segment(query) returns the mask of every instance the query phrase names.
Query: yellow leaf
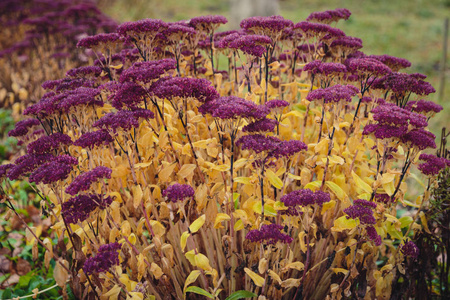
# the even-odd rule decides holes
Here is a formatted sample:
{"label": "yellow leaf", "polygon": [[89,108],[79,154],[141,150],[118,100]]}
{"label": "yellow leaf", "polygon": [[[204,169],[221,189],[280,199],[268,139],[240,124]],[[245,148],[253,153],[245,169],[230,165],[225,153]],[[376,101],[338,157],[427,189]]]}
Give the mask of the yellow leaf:
{"label": "yellow leaf", "polygon": [[240,219],[236,221],[234,225],[234,231],[238,231],[244,229],[244,227],[245,227],[243,222],[242,219]]}
{"label": "yellow leaf", "polygon": [[251,178],[249,177],[236,177],[235,179],[234,177],[234,182],[238,183],[247,184],[251,184]]}
{"label": "yellow leaf", "polygon": [[313,191],[314,191],[318,190],[321,186],[322,181],[318,180],[319,181],[314,181],[309,183],[304,186],[304,189],[309,189]]}
{"label": "yellow leaf", "polygon": [[195,253],[196,249],[193,249],[185,253],[185,256],[188,261],[194,266],[196,266],[195,255],[196,255]]}
{"label": "yellow leaf", "polygon": [[141,186],[139,185],[134,185],[133,187],[132,185],[133,201],[133,205],[135,209],[141,204],[143,196],[143,192]]}
{"label": "yellow leaf", "polygon": [[332,200],[328,202],[323,204],[321,212],[323,214],[330,209],[335,207],[336,203],[336,201],[334,200]]}
{"label": "yellow leaf", "polygon": [[285,280],[284,280],[281,285],[284,288],[296,287],[300,285],[300,280],[302,279],[297,279],[289,278]]}
{"label": "yellow leaf", "polygon": [[327,138],[323,138],[315,147],[315,153],[319,153],[325,155],[326,155],[327,151],[328,151],[328,147],[329,141]]}
{"label": "yellow leaf", "polygon": [[307,246],[305,242],[305,239],[306,233],[307,232],[303,231],[299,233],[298,238],[299,236],[300,246],[300,250],[305,253],[307,252]]}
{"label": "yellow leaf", "polygon": [[391,182],[388,182],[382,185],[385,192],[390,196],[394,195],[395,189],[394,181],[389,181]]}
{"label": "yellow leaf", "polygon": [[183,253],[187,243],[187,239],[190,235],[190,233],[186,231],[181,235],[180,241],[180,245]]}
{"label": "yellow leaf", "polygon": [[357,186],[363,190],[368,193],[372,193],[372,189],[370,185],[368,184],[363,180],[353,171],[352,172],[352,176]]}
{"label": "yellow leaf", "polygon": [[102,298],[105,297],[106,297],[110,300],[117,300],[118,298],[119,293],[120,295],[121,288],[120,286],[116,284],[116,285],[106,293],[102,294]]}
{"label": "yellow leaf", "polygon": [[187,287],[194,282],[195,282],[201,273],[201,271],[199,270],[193,270],[186,279],[183,290],[186,290]]}
{"label": "yellow leaf", "polygon": [[164,226],[159,222],[154,220],[150,220],[150,222],[149,222],[152,228],[153,233],[154,231],[155,236],[160,237],[164,235],[166,231]]}
{"label": "yellow leaf", "polygon": [[209,259],[203,254],[201,253],[199,253],[195,255],[195,262],[196,266],[197,266],[206,271],[208,271],[212,269],[209,263]]}
{"label": "yellow leaf", "polygon": [[390,182],[393,182],[395,179],[395,174],[390,173],[386,173],[382,175],[381,180],[382,181],[380,181],[382,185],[386,184]]}
{"label": "yellow leaf", "polygon": [[287,176],[292,179],[298,180],[302,180],[302,177],[300,176],[289,173],[288,172]]}
{"label": "yellow leaf", "polygon": [[193,233],[197,232],[203,225],[205,223],[206,219],[206,215],[204,213],[203,215],[196,219],[189,227],[190,232]]}
{"label": "yellow leaf", "polygon": [[230,166],[228,164],[218,165],[213,164],[212,167],[212,169],[219,171],[224,172],[230,169]]}
{"label": "yellow leaf", "polygon": [[134,164],[134,168],[138,169],[141,168],[145,168],[151,165],[152,163],[152,161],[148,162],[142,163],[138,163]]}
{"label": "yellow leaf", "polygon": [[238,160],[234,162],[234,170],[236,170],[244,166],[248,161],[248,159],[246,158],[242,158],[238,159]]}
{"label": "yellow leaf", "polygon": [[231,218],[229,215],[222,213],[218,213],[215,219],[214,226],[214,228],[220,228],[224,226],[221,226],[221,222],[228,220],[232,219]]}
{"label": "yellow leaf", "polygon": [[176,166],[176,163],[172,163],[172,164],[164,166],[163,166],[162,170],[158,174],[160,182],[167,182],[170,176],[173,172]]}
{"label": "yellow leaf", "polygon": [[121,69],[123,66],[123,64],[118,64],[120,65],[109,65],[110,68],[117,69]]}
{"label": "yellow leaf", "polygon": [[280,283],[282,282],[280,276],[273,271],[271,270],[268,271],[269,276],[270,276],[276,281],[277,281],[278,284],[282,284]]}
{"label": "yellow leaf", "polygon": [[163,272],[162,270],[156,263],[152,262],[151,265],[150,269],[150,273],[153,274],[156,280],[160,279],[164,273]]}
{"label": "yellow leaf", "polygon": [[298,262],[293,262],[286,265],[285,268],[289,268],[299,270],[297,271],[302,271],[304,268],[304,264],[302,262],[296,261]]}
{"label": "yellow leaf", "polygon": [[349,197],[348,196],[345,192],[340,186],[335,183],[331,181],[326,181],[325,184],[336,196],[338,199],[342,201]]}
{"label": "yellow leaf", "polygon": [[180,177],[185,178],[190,175],[192,174],[196,167],[196,165],[194,164],[184,164],[181,168],[177,173]]}
{"label": "yellow leaf", "polygon": [[349,271],[343,268],[332,268],[332,271],[336,273],[334,274],[343,273],[345,276]]}
{"label": "yellow leaf", "polygon": [[332,231],[341,232],[344,230],[351,229],[355,228],[359,223],[359,221],[357,219],[347,218],[347,216],[341,216],[341,217],[337,219],[334,221],[334,225],[331,229]]}
{"label": "yellow leaf", "polygon": [[267,177],[272,185],[278,189],[281,189],[283,186],[283,182],[272,170],[268,169],[267,168],[266,173]]}
{"label": "yellow leaf", "polygon": [[206,149],[208,145],[211,141],[211,140],[207,139],[209,140],[200,140],[195,142],[194,141],[192,145],[197,148],[199,148]]}
{"label": "yellow leaf", "polygon": [[264,282],[265,281],[263,277],[259,276],[259,275],[252,271],[248,268],[244,268],[245,273],[250,277],[255,284],[256,286],[261,287],[263,286]]}

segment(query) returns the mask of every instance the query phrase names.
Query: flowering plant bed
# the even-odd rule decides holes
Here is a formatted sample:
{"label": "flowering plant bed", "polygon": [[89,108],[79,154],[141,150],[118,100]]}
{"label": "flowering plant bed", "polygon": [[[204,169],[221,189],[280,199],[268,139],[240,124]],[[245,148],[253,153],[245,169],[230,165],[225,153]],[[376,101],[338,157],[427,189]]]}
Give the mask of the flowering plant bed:
{"label": "flowering plant bed", "polygon": [[[35,183],[44,209],[58,238],[57,245],[48,239],[42,241],[30,227],[33,243],[44,246],[46,266],[55,259],[55,278],[62,287],[68,282],[76,298],[171,299],[235,299],[253,297],[260,299],[344,299],[354,295],[366,299],[389,299],[394,276],[405,273],[405,263],[418,258],[418,248],[410,239],[412,233],[427,224],[421,211],[431,195],[427,192],[414,203],[404,199],[408,188],[405,181],[414,163],[429,177],[428,187],[433,186],[437,175],[450,161],[441,155],[421,154],[423,150],[436,148],[435,136],[427,130],[428,119],[443,108],[422,98],[435,91],[422,75],[399,72],[411,65],[407,60],[386,55],[368,56],[361,52],[362,41],[331,25],[351,17],[347,9],[338,9],[313,14],[298,24],[279,16],[249,18],[242,21],[240,31],[218,32],[219,26],[228,22],[223,16],[203,16],[173,23],[150,19],[120,24],[115,33],[103,33],[81,39],[78,44],[82,51],[93,51],[98,58],[91,65],[70,70],[65,78],[45,82],[42,86],[46,91],[40,101],[25,110],[26,120],[19,122],[11,133],[25,146],[28,152],[11,163],[0,166],[0,176],[11,180],[26,178]],[[397,204],[411,207],[413,215],[397,218]],[[8,206],[14,211],[14,203],[7,199]]]}

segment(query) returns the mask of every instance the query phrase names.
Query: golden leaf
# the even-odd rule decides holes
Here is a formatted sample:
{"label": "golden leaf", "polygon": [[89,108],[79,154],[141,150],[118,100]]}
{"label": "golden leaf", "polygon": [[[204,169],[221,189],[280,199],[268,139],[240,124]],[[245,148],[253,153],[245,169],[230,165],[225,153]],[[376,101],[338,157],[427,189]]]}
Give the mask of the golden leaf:
{"label": "golden leaf", "polygon": [[68,279],[69,275],[66,269],[60,265],[62,264],[67,267],[68,270],[69,266],[69,263],[65,260],[59,260],[55,265],[54,271],[53,272],[53,276],[56,282],[60,287],[64,287]]}
{"label": "golden leaf", "polygon": [[141,204],[143,197],[143,193],[142,189],[140,185],[136,185],[132,186],[133,201],[133,205],[135,209]]}
{"label": "golden leaf", "polygon": [[345,275],[346,275],[349,271],[343,268],[332,268],[332,270],[335,274],[342,273]]}
{"label": "golden leaf", "polygon": [[353,171],[351,172],[352,176],[357,186],[363,190],[368,193],[372,193],[372,189],[370,185],[368,184],[363,180]]}
{"label": "golden leaf", "polygon": [[190,233],[186,231],[181,235],[180,241],[180,245],[183,252],[185,248],[187,243],[187,239],[190,235]]}
{"label": "golden leaf", "polygon": [[335,183],[331,181],[326,181],[325,184],[336,196],[338,199],[342,201],[348,198],[348,196],[340,186]]}
{"label": "golden leaf", "polygon": [[260,274],[264,274],[267,271],[268,267],[268,260],[265,258],[261,258],[263,259],[260,259],[258,267],[258,270]]}
{"label": "golden leaf", "polygon": [[268,169],[266,171],[267,178],[268,176],[269,181],[272,185],[273,186],[279,189],[280,189],[283,187],[283,183],[282,181],[272,170]]}
{"label": "golden leaf", "polygon": [[218,213],[216,216],[214,223],[214,228],[223,228],[223,225],[222,227],[221,222],[228,220],[232,219],[231,218],[229,215],[222,213]]}
{"label": "golden leaf", "polygon": [[177,173],[180,177],[185,178],[192,174],[194,171],[196,167],[196,165],[194,164],[184,164],[181,168]]}
{"label": "golden leaf", "polygon": [[195,282],[201,273],[201,271],[199,270],[193,270],[186,279],[183,290],[186,290],[187,287],[194,282]]}
{"label": "golden leaf", "polygon": [[273,271],[271,270],[268,271],[269,276],[270,276],[276,281],[277,281],[278,284],[282,284],[280,283],[282,282],[280,276]]}
{"label": "golden leaf", "polygon": [[350,218],[347,218],[347,216],[341,216],[341,217],[335,220],[334,221],[334,226],[330,229],[333,231],[338,232],[342,232],[343,230],[352,229],[356,227],[359,223],[359,220]]}
{"label": "golden leaf", "polygon": [[212,268],[209,263],[209,259],[203,254],[202,253],[198,253],[197,255],[196,253],[194,260],[195,258],[195,265],[206,271],[210,271]]}
{"label": "golden leaf", "polygon": [[159,222],[154,220],[150,220],[150,222],[149,222],[152,228],[153,233],[158,237],[162,237],[165,234],[166,230],[164,226]]}
{"label": "golden leaf", "polygon": [[302,271],[304,268],[304,264],[302,262],[296,261],[298,262],[293,262],[286,265],[285,268],[289,268],[299,270],[297,271]]}
{"label": "golden leaf", "polygon": [[160,180],[160,182],[166,182],[168,181],[170,176],[173,172],[176,166],[176,163],[171,163],[173,164],[166,165],[162,168],[158,175]]}
{"label": "golden leaf", "polygon": [[156,280],[160,279],[164,274],[162,270],[156,263],[152,262],[151,265],[150,269],[150,273],[153,274]]}
{"label": "golden leaf", "polygon": [[314,191],[318,190],[321,186],[322,181],[321,180],[310,182],[304,186],[304,189],[309,189],[313,191]]}
{"label": "golden leaf", "polygon": [[261,287],[262,287],[265,281],[265,279],[254,272],[248,268],[244,268],[245,273],[250,277],[256,286]]}
{"label": "golden leaf", "polygon": [[395,189],[394,181],[389,181],[391,182],[388,182],[382,185],[385,192],[390,196],[394,195]]}
{"label": "golden leaf", "polygon": [[102,294],[102,298],[105,297],[110,300],[117,300],[119,295],[121,291],[121,287],[117,284],[106,293]]}
{"label": "golden leaf", "polygon": [[193,233],[197,232],[201,227],[202,227],[206,220],[206,215],[204,214],[198,218],[193,222],[192,223],[189,227],[190,232]]}

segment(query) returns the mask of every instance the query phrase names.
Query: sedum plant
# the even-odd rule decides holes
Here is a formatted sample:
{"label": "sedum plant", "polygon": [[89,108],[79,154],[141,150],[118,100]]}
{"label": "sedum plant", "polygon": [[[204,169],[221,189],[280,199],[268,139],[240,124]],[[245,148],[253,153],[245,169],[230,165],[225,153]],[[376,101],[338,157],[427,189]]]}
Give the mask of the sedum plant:
{"label": "sedum plant", "polygon": [[[306,20],[296,24],[279,16],[243,19],[240,31],[219,32],[218,27],[228,21],[222,16],[203,16],[172,23],[151,19],[123,23],[112,33],[90,36],[78,41],[79,48],[92,50],[98,58],[93,65],[70,70],[65,78],[44,82],[45,93],[39,102],[27,107],[24,114],[30,118],[18,123],[10,135],[17,137],[27,150],[26,154],[0,167],[0,176],[11,179],[27,178],[36,185],[43,209],[59,242],[41,241],[31,227],[35,243],[41,243],[46,250],[44,262],[57,261],[55,273],[62,287],[67,281],[77,298],[164,299],[234,299],[249,297],[261,299],[386,299],[390,297],[393,279],[405,272],[405,257],[415,259],[419,250],[409,237],[427,223],[422,211],[429,199],[428,191],[416,200],[408,200],[406,180],[413,165],[418,165],[433,186],[438,172],[450,164],[448,159],[421,152],[436,148],[434,135],[427,130],[428,119],[443,108],[423,98],[434,91],[423,75],[400,72],[411,65],[407,60],[386,55],[364,55],[360,39],[348,36],[334,24],[351,16],[347,9],[312,13]],[[397,209],[401,205],[410,207],[413,216],[398,216]],[[14,210],[14,203],[7,198],[7,205]]]}

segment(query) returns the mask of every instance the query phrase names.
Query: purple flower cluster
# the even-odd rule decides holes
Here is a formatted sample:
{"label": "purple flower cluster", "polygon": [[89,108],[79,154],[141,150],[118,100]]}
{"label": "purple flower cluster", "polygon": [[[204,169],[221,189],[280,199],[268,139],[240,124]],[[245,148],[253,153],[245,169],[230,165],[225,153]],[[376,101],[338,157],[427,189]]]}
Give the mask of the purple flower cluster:
{"label": "purple flower cluster", "polygon": [[190,36],[196,34],[196,31],[192,28],[187,25],[188,24],[173,23],[169,23],[167,28],[162,32],[162,36],[163,34],[167,40],[173,43],[178,44],[183,38],[184,37]]}
{"label": "purple flower cluster", "polygon": [[362,78],[367,78],[367,76],[379,77],[383,76],[392,72],[390,68],[378,60],[371,58],[366,57],[362,58],[356,58],[348,59],[346,62],[349,72]]}
{"label": "purple flower cluster", "polygon": [[407,241],[404,245],[401,246],[400,250],[403,255],[411,257],[415,259],[418,258],[419,254],[419,249],[415,243],[411,241]]}
{"label": "purple flower cluster", "polygon": [[380,246],[382,242],[381,237],[377,232],[375,228],[372,226],[365,226],[366,232],[370,240],[372,240],[375,244],[376,246]]}
{"label": "purple flower cluster", "polygon": [[17,137],[25,136],[32,127],[40,125],[40,123],[37,119],[31,118],[23,120],[22,120],[16,123],[15,128],[12,130],[8,132],[8,136]]}
{"label": "purple flower cluster", "polygon": [[282,141],[275,137],[262,135],[263,134],[253,134],[241,137],[235,144],[245,150],[251,150],[258,154],[262,152],[267,152],[267,158],[272,158],[288,157],[303,150],[306,150],[307,148],[306,144],[300,141],[295,140],[287,141]]}
{"label": "purple flower cluster", "polygon": [[421,154],[419,157],[420,160],[425,161],[417,167],[423,174],[429,176],[433,176],[439,174],[439,172],[447,167],[450,167],[450,160],[443,157],[438,157],[434,155],[430,154]]}
{"label": "purple flower cluster", "polygon": [[[374,120],[377,121],[377,124],[369,124],[365,126],[363,133],[365,135],[373,133],[377,139],[396,138],[402,138],[405,143],[416,137],[420,137],[420,141],[417,141],[417,146],[422,148],[432,146],[435,141],[431,142],[432,136],[422,129],[427,125],[426,117],[402,108],[390,103],[380,105],[372,110]],[[411,133],[407,136],[403,136],[408,133],[408,127],[412,127]]]}
{"label": "purple flower cluster", "polygon": [[72,141],[70,137],[65,134],[57,132],[48,136],[41,137],[35,141],[31,142],[27,147],[27,152],[30,154],[39,154],[50,153],[51,151],[59,149],[62,145],[71,145]]}
{"label": "purple flower cluster", "polygon": [[336,39],[331,42],[330,47],[331,48],[333,52],[339,51],[344,52],[350,52],[350,53],[354,52],[363,47],[363,43],[361,39],[354,37],[348,36],[344,36]]}
{"label": "purple flower cluster", "polygon": [[259,230],[258,229],[252,230],[248,232],[245,238],[250,241],[256,243],[264,242],[268,244],[268,245],[275,244],[279,242],[287,244],[292,242],[293,238],[286,234],[284,234],[279,230],[283,230],[283,226],[276,224],[263,224]]}
{"label": "purple flower cluster", "polygon": [[381,62],[390,68],[392,71],[397,72],[401,69],[407,68],[411,66],[411,62],[406,59],[402,58],[400,58],[388,55],[370,55],[367,57],[379,60]]}
{"label": "purple flower cluster", "polygon": [[140,85],[133,82],[126,82],[122,84],[111,84],[107,87],[112,94],[109,98],[112,98],[111,103],[113,107],[119,110],[123,109],[124,107],[134,109],[138,108],[140,105],[148,95],[147,91]]}
{"label": "purple flower cluster", "polygon": [[306,71],[314,75],[321,74],[319,75],[327,76],[341,74],[347,72],[347,67],[344,65],[340,63],[336,63],[328,62],[330,63],[323,62],[319,60],[315,60],[315,61],[308,63],[303,67],[303,71]]}
{"label": "purple flower cluster", "polygon": [[219,15],[205,15],[207,16],[202,16],[191,18],[188,24],[197,30],[202,31],[209,34],[210,33],[221,24],[225,24],[229,21],[223,16]]}
{"label": "purple flower cluster", "polygon": [[211,114],[213,118],[228,119],[237,119],[241,118],[256,119],[260,119],[265,118],[269,111],[266,107],[262,105],[258,105],[251,101],[247,100],[234,96],[223,96],[225,97],[220,97],[213,101],[207,102],[199,107],[199,111],[203,114]]}
{"label": "purple flower cluster", "polygon": [[167,24],[163,21],[158,19],[145,19],[132,22],[125,22],[117,27],[117,31],[120,35],[125,36],[137,36],[142,34],[153,35],[153,36],[167,28]]}
{"label": "purple flower cluster", "polygon": [[290,105],[290,103],[284,100],[274,99],[266,102],[265,105],[270,111],[278,111],[281,113],[285,106],[286,107]]}
{"label": "purple flower cluster", "polygon": [[139,127],[139,118],[148,119],[154,118],[154,113],[149,110],[137,108],[132,110],[120,110],[114,113],[109,113],[104,116],[95,122],[92,126],[107,129],[111,129],[115,132],[119,129],[126,130],[130,130],[131,128],[135,128]]}
{"label": "purple flower cluster", "polygon": [[427,95],[435,92],[435,90],[430,83],[424,81],[420,74],[410,74],[402,73],[396,72],[398,73],[392,73],[387,75],[382,78],[381,82],[379,82],[377,87],[380,88],[391,91],[394,99],[401,99],[409,93],[413,93],[417,95]]}
{"label": "purple flower cluster", "polygon": [[334,10],[328,10],[321,12],[314,12],[309,15],[306,19],[306,21],[312,22],[316,22],[320,23],[329,24],[333,22],[336,22],[342,19],[343,20],[347,20],[351,16],[351,12],[347,9],[343,8],[338,8]]}
{"label": "purple flower cluster", "polygon": [[373,209],[375,209],[377,205],[375,202],[371,202],[363,199],[356,199],[358,200],[354,200],[354,204],[343,210],[348,215],[347,218],[359,219],[361,224],[366,225],[372,225],[376,224],[376,220],[373,214]]}
{"label": "purple flower cluster", "polygon": [[247,54],[258,57],[261,57],[267,52],[267,48],[272,45],[272,40],[270,37],[262,35],[242,35],[232,40],[228,45],[229,48],[239,50]]}
{"label": "purple flower cluster", "polygon": [[307,21],[303,21],[294,25],[293,28],[295,30],[300,30],[306,38],[311,38],[316,37],[320,40],[324,39],[325,36],[328,39],[334,39],[339,38],[345,36],[344,32],[338,28],[332,27],[326,24],[316,23],[312,23]]}
{"label": "purple flower cluster", "polygon": [[54,158],[53,154],[47,153],[41,154],[27,154],[16,159],[13,165],[9,167],[7,173],[7,177],[11,180],[15,180],[28,173],[31,172],[44,163]]}
{"label": "purple flower cluster", "polygon": [[414,147],[418,148],[420,150],[424,150],[428,148],[436,148],[436,145],[435,140],[436,136],[432,133],[422,128],[418,128],[420,129],[413,129],[409,131],[405,134],[401,136],[401,141],[409,147],[411,148]]}
{"label": "purple flower cluster", "polygon": [[120,35],[116,33],[101,33],[103,34],[99,34],[92,36],[85,37],[78,41],[77,46],[77,47],[86,48],[95,48],[97,47],[113,45],[121,42],[120,37]]}
{"label": "purple flower cluster", "polygon": [[434,115],[435,113],[439,113],[443,108],[442,106],[436,103],[422,99],[418,101],[409,101],[405,107],[405,109],[407,109],[417,113],[423,114],[427,116]]}
{"label": "purple flower cluster", "polygon": [[91,212],[92,212],[97,208],[104,209],[109,206],[112,202],[112,198],[108,196],[109,197],[104,198],[104,196],[99,194],[81,194],[71,198],[62,204],[61,212],[64,217],[65,221],[70,224],[75,224],[79,222],[82,222],[88,218]]}
{"label": "purple flower cluster", "polygon": [[7,176],[7,173],[10,168],[14,166],[13,164],[2,164],[4,165],[0,165],[0,181],[5,177]]}
{"label": "purple flower cluster", "polygon": [[81,66],[83,67],[74,68],[68,71],[67,71],[66,75],[70,77],[79,77],[84,78],[92,76],[93,78],[100,76],[102,70],[100,67],[96,66]]}
{"label": "purple flower cluster", "polygon": [[83,148],[87,148],[91,149],[95,147],[99,147],[103,145],[107,145],[113,142],[114,141],[113,137],[109,134],[107,130],[103,129],[95,131],[89,132],[87,132],[82,135],[73,143],[75,146],[79,146]]}
{"label": "purple flower cluster", "polygon": [[83,269],[86,274],[89,275],[96,273],[100,273],[108,271],[112,266],[119,264],[119,255],[118,251],[121,249],[121,245],[118,243],[113,243],[100,246],[96,256],[88,258],[83,265]]}
{"label": "purple flower cluster", "polygon": [[180,184],[176,183],[168,187],[163,191],[162,195],[172,202],[182,201],[188,199],[193,199],[195,192],[193,188],[190,185],[186,184]]}
{"label": "purple flower cluster", "polygon": [[254,121],[243,127],[242,131],[245,132],[253,133],[258,132],[272,132],[276,127],[279,123],[279,122],[273,119],[270,119],[265,118],[258,120]]}
{"label": "purple flower cluster", "polygon": [[281,16],[274,16],[264,17],[258,16],[256,17],[250,17],[245,19],[240,22],[240,27],[248,32],[252,32],[256,34],[262,34],[272,36],[275,34],[279,34],[279,32],[285,29],[293,26],[293,21],[286,19]]}
{"label": "purple flower cluster", "polygon": [[145,83],[149,83],[158,78],[166,72],[176,68],[176,64],[175,60],[171,59],[164,59],[160,60],[140,62],[136,62],[130,67],[121,73],[120,82],[132,81],[137,82]]}
{"label": "purple flower cluster", "polygon": [[162,78],[153,85],[151,89],[154,95],[162,99],[172,99],[176,97],[185,98],[194,98],[203,103],[211,101],[219,97],[219,94],[211,84],[209,80],[205,79],[181,77],[168,77],[166,78]]}
{"label": "purple flower cluster", "polygon": [[321,89],[317,89],[312,91],[307,95],[306,99],[309,101],[318,101],[322,100],[326,103],[337,103],[343,101],[351,102],[353,96],[357,94],[359,90],[355,87],[351,85],[335,85],[330,87]]}
{"label": "purple flower cluster", "polygon": [[66,155],[60,155],[49,161],[43,164],[33,172],[31,174],[29,177],[29,181],[37,184],[41,183],[48,184],[61,180],[65,180],[68,176],[72,170],[73,166],[78,164],[78,160],[72,156]]}
{"label": "purple flower cluster", "polygon": [[284,205],[289,207],[304,206],[312,205],[316,204],[320,206],[327,202],[331,201],[330,195],[327,193],[319,190],[314,192],[309,189],[302,189],[300,190],[296,190],[289,193],[281,197],[280,201],[284,203]]}
{"label": "purple flower cluster", "polygon": [[89,171],[79,175],[75,178],[65,190],[65,192],[71,195],[75,195],[81,191],[85,191],[89,189],[92,184],[100,180],[105,178],[110,179],[112,171],[109,167],[99,166]]}
{"label": "purple flower cluster", "polygon": [[244,35],[244,33],[243,33],[239,31],[235,32],[231,32],[228,34],[220,38],[215,45],[217,49],[228,49],[230,44],[236,40],[237,39]]}
{"label": "purple flower cluster", "polygon": [[54,80],[50,80],[46,81],[42,84],[42,88],[46,89],[47,90],[53,90],[57,92],[68,90],[72,90],[81,87],[86,87],[91,88],[95,87],[95,81],[85,78],[74,78],[66,77],[66,78]]}
{"label": "purple flower cluster", "polygon": [[101,91],[96,88],[79,87],[73,90],[64,92],[65,93],[60,94],[60,100],[56,107],[57,110],[67,113],[69,112],[71,108],[78,106],[84,105],[88,105],[103,106],[103,102],[98,97]]}

